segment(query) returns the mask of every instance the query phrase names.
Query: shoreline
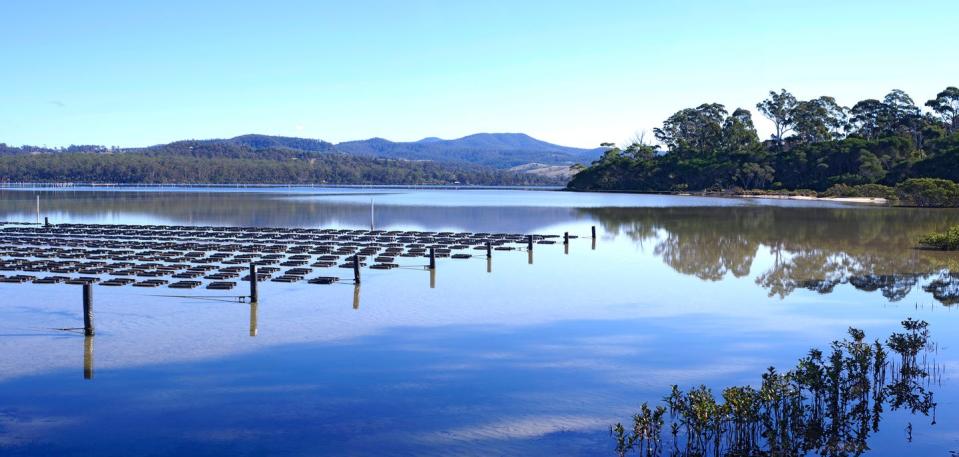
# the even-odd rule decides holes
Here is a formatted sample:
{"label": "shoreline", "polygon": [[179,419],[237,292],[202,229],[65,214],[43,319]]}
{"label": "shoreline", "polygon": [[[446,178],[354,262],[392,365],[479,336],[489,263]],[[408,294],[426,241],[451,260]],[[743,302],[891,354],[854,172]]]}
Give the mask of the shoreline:
{"label": "shoreline", "polygon": [[860,197],[817,197],[798,195],[756,195],[738,194],[730,196],[737,198],[749,198],[772,199],[798,200],[809,201],[822,201],[848,203],[882,205],[887,205],[890,203],[888,199],[882,198]]}
{"label": "shoreline", "polygon": [[817,197],[808,195],[723,193],[719,192],[636,191],[630,190],[579,190],[556,186],[524,186],[452,185],[426,184],[421,185],[373,184],[258,184],[254,183],[238,184],[191,184],[185,183],[167,184],[91,183],[0,183],[0,190],[17,191],[49,191],[54,190],[88,191],[95,190],[136,191],[150,190],[167,191],[211,191],[236,190],[307,189],[326,189],[413,190],[506,190],[529,191],[557,191],[561,192],[623,194],[644,195],[753,199],[765,199],[830,202],[866,205],[891,205],[890,200],[883,198],[859,197]]}
{"label": "shoreline", "polygon": [[565,188],[561,190],[564,191],[583,193],[605,193],[620,194],[653,195],[691,197],[733,198],[746,199],[768,199],[809,201],[832,202],[869,205],[892,205],[891,201],[884,198],[862,197],[818,197],[806,195],[760,194],[745,194],[698,192],[647,191],[611,190],[578,190]]}

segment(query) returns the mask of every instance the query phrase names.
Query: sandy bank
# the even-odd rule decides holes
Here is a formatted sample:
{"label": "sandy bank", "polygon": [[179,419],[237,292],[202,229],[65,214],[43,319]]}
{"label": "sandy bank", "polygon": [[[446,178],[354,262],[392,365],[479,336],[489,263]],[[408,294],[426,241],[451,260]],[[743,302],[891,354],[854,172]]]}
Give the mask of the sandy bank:
{"label": "sandy bank", "polygon": [[736,197],[749,198],[778,199],[817,201],[825,201],[851,203],[866,204],[887,204],[888,200],[884,198],[854,197],[820,197],[802,196],[798,195],[794,196],[778,195],[736,195]]}

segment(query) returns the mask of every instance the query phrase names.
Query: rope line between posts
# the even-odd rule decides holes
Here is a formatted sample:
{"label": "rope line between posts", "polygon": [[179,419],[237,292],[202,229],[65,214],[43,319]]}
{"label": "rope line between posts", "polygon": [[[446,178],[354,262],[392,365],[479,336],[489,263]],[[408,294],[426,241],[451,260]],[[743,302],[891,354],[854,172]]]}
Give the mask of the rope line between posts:
{"label": "rope line between posts", "polygon": [[48,330],[61,331],[73,333],[83,334],[85,329],[81,327],[82,328],[46,328],[43,330]]}
{"label": "rope line between posts", "polygon": [[[184,298],[231,303],[242,302],[249,297],[248,295],[226,296],[213,296],[191,295],[168,295],[146,294],[142,294],[139,296],[145,296],[169,298]],[[225,298],[232,298],[236,300],[228,300]]]}
{"label": "rope line between posts", "polygon": [[39,327],[0,327],[0,332],[22,331],[43,332],[43,333],[35,335],[16,335],[0,334],[0,338],[7,337],[36,336],[50,336],[48,332],[52,331],[59,332],[66,332],[78,334],[83,334],[85,329],[83,328],[61,328]]}

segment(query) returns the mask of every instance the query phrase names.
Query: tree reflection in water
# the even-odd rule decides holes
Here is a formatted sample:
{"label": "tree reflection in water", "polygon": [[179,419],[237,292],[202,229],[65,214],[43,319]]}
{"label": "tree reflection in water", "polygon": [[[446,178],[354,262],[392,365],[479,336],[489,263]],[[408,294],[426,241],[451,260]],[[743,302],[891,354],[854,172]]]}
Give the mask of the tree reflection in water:
{"label": "tree reflection in water", "polygon": [[767,269],[756,273],[755,282],[773,296],[786,297],[799,288],[829,294],[838,286],[846,284],[863,291],[878,291],[891,302],[903,299],[922,282],[933,280],[922,288],[945,305],[959,303],[959,275],[959,266],[954,256],[941,252],[916,249],[916,240],[925,234],[959,222],[959,210],[936,211],[895,208],[786,208],[763,207],[620,208],[592,208],[579,210],[598,219],[608,233],[627,235],[638,242],[654,241],[652,252],[675,271],[709,281],[720,281],[729,273],[735,277],[749,276],[760,249],[768,249],[773,261]]}
{"label": "tree reflection in water", "polygon": [[879,431],[884,409],[907,410],[913,414],[933,415],[931,422],[935,424],[935,404],[930,387],[936,377],[926,356],[932,350],[926,321],[902,321],[904,331],[892,334],[885,343],[867,342],[863,331],[850,327],[848,338],[833,342],[827,352],[814,349],[791,370],[781,373],[771,367],[763,376],[759,389],[750,386],[732,387],[723,390],[718,399],[706,385],[683,392],[676,385],[660,405],[652,407],[644,402],[629,428],[620,422],[611,428],[618,456],[798,456],[811,454],[825,456],[855,456],[867,452],[869,435]]}
{"label": "tree reflection in water", "polygon": [[936,279],[932,281],[923,287],[924,291],[931,293],[936,300],[948,306],[959,303],[959,273],[955,273],[947,271],[942,271]]}

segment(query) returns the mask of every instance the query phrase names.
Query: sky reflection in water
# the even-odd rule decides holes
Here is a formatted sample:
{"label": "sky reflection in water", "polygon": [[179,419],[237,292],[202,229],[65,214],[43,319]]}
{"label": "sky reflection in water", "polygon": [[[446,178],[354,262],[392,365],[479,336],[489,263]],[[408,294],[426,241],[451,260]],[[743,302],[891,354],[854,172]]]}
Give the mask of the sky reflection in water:
{"label": "sky reflection in water", "polygon": [[[822,205],[795,202],[505,191],[393,191],[374,196],[376,228],[589,234],[591,224],[600,230],[595,251],[587,239],[574,240],[567,256],[560,245],[536,247],[532,267],[523,252],[495,252],[490,274],[485,260],[441,260],[432,289],[428,272],[415,270],[365,271],[357,310],[351,285],[262,284],[252,339],[250,305],[157,297],[168,291],[95,288],[98,334],[89,349],[93,380],[83,381],[84,338],[48,329],[74,326],[80,318],[78,287],[0,284],[5,301],[0,336],[0,442],[5,455],[170,454],[189,447],[191,454],[311,454],[349,450],[356,454],[500,453],[610,455],[609,424],[629,417],[643,401],[655,401],[667,394],[670,386],[755,384],[768,365],[789,368],[808,350],[843,336],[848,325],[865,329],[869,338],[886,337],[907,316],[927,320],[947,373],[937,391],[938,424],[929,428],[929,419],[890,413],[870,442],[876,455],[897,455],[903,452],[942,454],[959,448],[955,389],[951,381],[956,336],[952,275],[957,256],[911,249],[920,234],[959,222],[959,212]],[[296,188],[282,192],[41,192],[43,212],[55,222],[142,223],[369,228],[370,195]],[[0,220],[34,220],[34,192],[0,191]],[[912,421],[914,442],[906,443],[904,429]]]}

